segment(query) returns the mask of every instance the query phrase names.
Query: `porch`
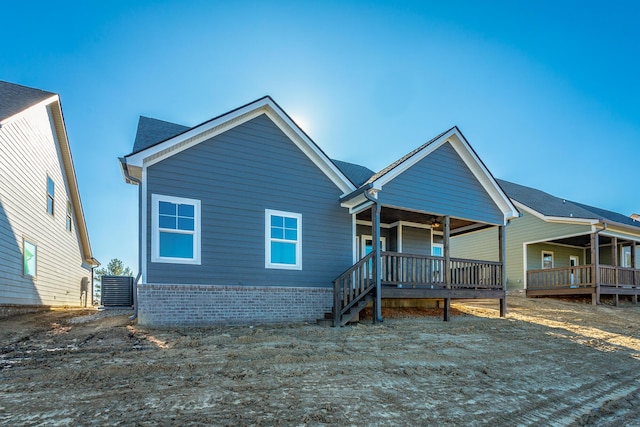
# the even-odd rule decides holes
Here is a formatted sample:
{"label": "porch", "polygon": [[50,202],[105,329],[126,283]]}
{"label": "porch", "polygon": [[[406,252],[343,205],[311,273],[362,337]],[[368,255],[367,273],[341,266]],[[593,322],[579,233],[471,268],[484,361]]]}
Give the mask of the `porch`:
{"label": "porch", "polygon": [[591,295],[594,304],[600,304],[600,295],[612,295],[617,306],[620,295],[632,296],[633,302],[636,303],[640,294],[640,269],[636,268],[636,242],[615,236],[600,235],[601,230],[589,235],[575,237],[549,242],[584,249],[584,258],[590,262],[584,265],[577,265],[578,256],[570,256],[572,265],[559,267],[536,269],[528,269],[526,273],[527,288],[525,293],[529,297],[569,295]]}
{"label": "porch", "polygon": [[[332,317],[334,326],[343,326],[352,319],[364,308],[373,302],[374,308],[374,321],[381,321],[381,299],[444,299],[443,317],[446,322],[450,318],[450,299],[496,299],[500,306],[500,314],[504,317],[506,310],[506,292],[504,266],[505,226],[475,222],[451,217],[376,206],[359,212],[356,216],[354,251],[358,259],[356,263],[333,281],[334,291],[334,300]],[[498,227],[498,238],[495,243],[500,255],[499,261],[491,261],[455,258],[450,256],[450,237],[489,227]]]}

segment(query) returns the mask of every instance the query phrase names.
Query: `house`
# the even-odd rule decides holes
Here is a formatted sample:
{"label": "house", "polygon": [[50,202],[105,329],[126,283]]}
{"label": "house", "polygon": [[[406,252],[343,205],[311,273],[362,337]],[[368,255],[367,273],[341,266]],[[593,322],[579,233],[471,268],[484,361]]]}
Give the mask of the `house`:
{"label": "house", "polygon": [[34,306],[85,306],[90,303],[92,267],[98,265],[92,254],[59,98],[57,94],[6,82],[0,80],[0,185],[0,306],[18,309]]}
{"label": "house", "polygon": [[380,306],[383,298],[444,298],[446,319],[450,298],[498,298],[504,311],[505,292],[501,260],[493,262],[455,259],[449,256],[449,237],[485,228],[497,228],[500,232],[494,243],[500,253],[507,221],[519,213],[456,126],[432,139],[378,173],[352,163],[331,160],[271,97],[264,97],[191,128],[141,116],[132,152],[119,160],[127,183],[138,185],[139,201],[141,283],[137,287],[138,321],[145,325],[189,325],[225,323],[314,321],[328,312],[333,313],[334,325],[343,325],[368,304],[374,301],[377,320],[381,320]]}
{"label": "house", "polygon": [[[526,296],[579,295],[592,295],[593,303],[599,303],[601,295],[612,295],[617,303],[619,295],[631,295],[636,302],[640,284],[640,262],[637,252],[637,244],[640,240],[640,223],[628,216],[557,197],[539,190],[498,179],[500,186],[504,189],[521,213],[521,217],[511,221],[506,242],[508,255],[506,260],[507,282],[508,289],[526,289]],[[495,238],[493,230],[483,230],[455,238],[452,244],[452,251],[457,256],[493,260],[498,259],[498,255],[489,243]]]}

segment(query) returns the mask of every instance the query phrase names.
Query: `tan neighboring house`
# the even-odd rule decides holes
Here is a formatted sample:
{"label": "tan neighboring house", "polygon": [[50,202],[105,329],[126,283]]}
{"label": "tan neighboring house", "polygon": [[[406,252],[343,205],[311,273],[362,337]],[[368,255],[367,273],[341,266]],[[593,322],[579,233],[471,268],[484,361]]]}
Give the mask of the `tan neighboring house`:
{"label": "tan neighboring house", "polygon": [[59,98],[57,94],[6,82],[0,82],[0,307],[51,306],[85,306],[90,300],[92,268],[99,265],[92,254]]}
{"label": "tan neighboring house", "polygon": [[[508,289],[525,289],[528,296],[577,295],[592,295],[594,303],[599,303],[601,295],[613,295],[617,303],[618,295],[631,295],[636,302],[640,289],[640,264],[637,247],[640,240],[640,221],[622,214],[556,197],[539,190],[502,180],[497,181],[521,213],[520,218],[511,220],[506,232],[506,265]],[[471,257],[495,261],[498,255],[490,243],[496,238],[494,230],[483,230],[452,238],[452,255],[458,257]]]}

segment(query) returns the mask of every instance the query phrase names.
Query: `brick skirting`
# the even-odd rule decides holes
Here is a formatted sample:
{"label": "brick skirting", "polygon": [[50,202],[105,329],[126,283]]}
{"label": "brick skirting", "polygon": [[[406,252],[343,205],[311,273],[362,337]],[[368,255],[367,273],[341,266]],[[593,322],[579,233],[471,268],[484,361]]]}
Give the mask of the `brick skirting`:
{"label": "brick skirting", "polygon": [[313,322],[332,310],[333,288],[267,287],[199,285],[151,284],[141,284],[137,287],[138,303],[138,324],[149,326],[192,326],[276,323],[290,323]]}

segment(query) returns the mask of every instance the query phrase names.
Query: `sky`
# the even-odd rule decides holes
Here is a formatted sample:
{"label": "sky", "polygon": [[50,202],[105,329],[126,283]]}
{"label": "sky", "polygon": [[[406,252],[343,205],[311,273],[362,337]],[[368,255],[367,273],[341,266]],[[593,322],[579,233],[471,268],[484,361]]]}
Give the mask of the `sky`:
{"label": "sky", "polygon": [[1,28],[0,79],[60,94],[63,111],[94,256],[105,265],[115,257],[137,271],[137,188],[124,182],[117,159],[131,152],[140,114],[190,127],[269,94],[330,157],[360,164],[377,171],[448,128],[457,125],[494,176],[536,188],[557,196],[629,215],[640,210],[638,175],[640,147],[640,3],[633,1],[552,0],[520,1],[284,1],[58,1],[5,3]]}

